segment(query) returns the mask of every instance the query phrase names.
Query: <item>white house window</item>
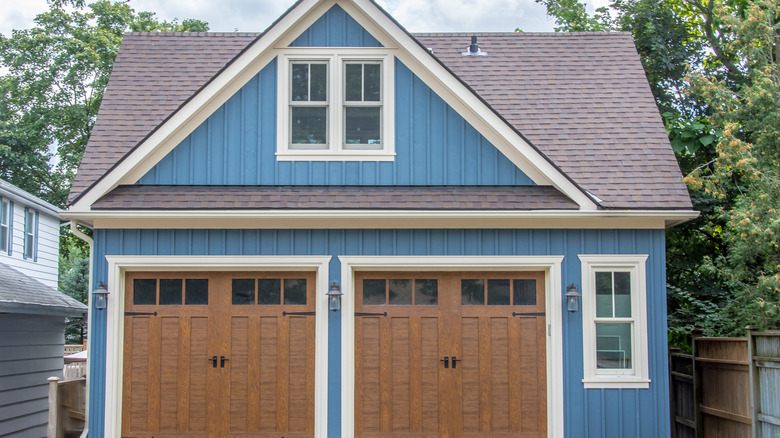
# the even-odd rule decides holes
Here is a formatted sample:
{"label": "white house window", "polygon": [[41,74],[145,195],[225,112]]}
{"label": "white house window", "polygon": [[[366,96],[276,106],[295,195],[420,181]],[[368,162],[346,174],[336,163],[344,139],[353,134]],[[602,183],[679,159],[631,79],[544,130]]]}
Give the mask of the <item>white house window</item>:
{"label": "white house window", "polygon": [[25,259],[31,259],[36,262],[37,256],[37,247],[38,219],[38,213],[25,207],[24,246],[24,250],[23,254]]}
{"label": "white house window", "polygon": [[9,202],[4,199],[0,199],[0,251],[8,251],[9,241]]}
{"label": "white house window", "polygon": [[291,147],[305,149],[328,149],[328,111],[329,107],[328,100],[327,74],[328,66],[327,62],[292,62],[290,70],[291,75],[290,82],[290,139]]}
{"label": "white house window", "polygon": [[281,160],[350,161],[388,161],[394,158],[393,131],[387,127],[393,127],[393,57],[375,50],[341,48],[335,49],[291,49],[289,53],[282,54],[278,60],[279,108],[277,158]]}
{"label": "white house window", "polygon": [[647,348],[646,291],[645,255],[579,255],[582,262],[583,306],[583,323],[584,383],[586,388],[645,388],[649,386]]}

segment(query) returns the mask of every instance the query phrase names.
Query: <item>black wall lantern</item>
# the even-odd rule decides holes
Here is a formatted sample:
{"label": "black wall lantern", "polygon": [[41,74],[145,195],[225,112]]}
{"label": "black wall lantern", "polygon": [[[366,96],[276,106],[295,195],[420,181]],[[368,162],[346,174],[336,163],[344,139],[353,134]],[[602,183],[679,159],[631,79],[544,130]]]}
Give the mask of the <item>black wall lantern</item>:
{"label": "black wall lantern", "polygon": [[109,293],[106,286],[104,282],[100,282],[97,288],[92,293],[93,297],[93,301],[95,309],[99,310],[103,310],[107,308],[107,296]]}
{"label": "black wall lantern", "polygon": [[567,299],[567,310],[572,313],[579,311],[579,300],[581,296],[577,289],[576,285],[573,283],[567,286],[567,291],[565,295]]}
{"label": "black wall lantern", "polygon": [[329,303],[329,310],[334,311],[334,312],[340,310],[341,302],[341,296],[343,295],[337,282],[333,282],[331,285],[329,290],[327,294]]}

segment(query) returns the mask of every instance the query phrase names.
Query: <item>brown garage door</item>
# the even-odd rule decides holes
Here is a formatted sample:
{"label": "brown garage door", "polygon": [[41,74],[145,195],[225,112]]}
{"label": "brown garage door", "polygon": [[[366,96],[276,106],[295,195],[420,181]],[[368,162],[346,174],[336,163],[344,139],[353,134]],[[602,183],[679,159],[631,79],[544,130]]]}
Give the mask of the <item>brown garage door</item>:
{"label": "brown garage door", "polygon": [[161,273],[128,273],[126,277],[122,427],[122,435],[136,437],[216,437],[235,436],[272,437],[312,437],[314,432],[314,339],[315,279],[313,273]]}
{"label": "brown garage door", "polygon": [[547,428],[544,293],[544,273],[471,272],[467,273],[396,273],[378,272],[356,274],[356,343],[355,430],[358,437],[398,436],[409,437],[545,437]]}

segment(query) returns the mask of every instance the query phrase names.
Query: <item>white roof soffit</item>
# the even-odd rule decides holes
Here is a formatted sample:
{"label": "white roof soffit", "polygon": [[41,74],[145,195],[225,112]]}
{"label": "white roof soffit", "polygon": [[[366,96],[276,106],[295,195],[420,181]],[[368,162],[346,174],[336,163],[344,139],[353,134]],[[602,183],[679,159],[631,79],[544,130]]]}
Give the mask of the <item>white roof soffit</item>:
{"label": "white roof soffit", "polygon": [[276,57],[279,49],[284,49],[336,3],[340,6],[444,100],[538,185],[552,185],[579,205],[581,210],[595,210],[599,207],[590,197],[503,120],[485,103],[420,45],[370,0],[303,0],[282,17],[155,131],[126,156],[123,160],[87,190],[69,209],[73,212],[88,212],[92,204],[120,184],[134,184],[272,60]]}

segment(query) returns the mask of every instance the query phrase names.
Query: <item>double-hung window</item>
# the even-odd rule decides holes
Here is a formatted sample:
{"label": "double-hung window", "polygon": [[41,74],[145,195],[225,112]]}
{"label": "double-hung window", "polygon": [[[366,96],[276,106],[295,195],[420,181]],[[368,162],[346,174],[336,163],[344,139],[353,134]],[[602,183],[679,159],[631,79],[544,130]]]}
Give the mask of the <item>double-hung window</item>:
{"label": "double-hung window", "polygon": [[308,49],[304,51],[291,49],[291,53],[281,55],[279,60],[278,119],[277,131],[278,139],[277,156],[279,160],[352,161],[366,160],[383,161],[392,160],[394,155],[393,114],[393,57],[376,51],[363,53],[366,49],[355,50],[340,48],[336,49]]}
{"label": "double-hung window", "polygon": [[649,386],[647,348],[646,293],[645,255],[579,255],[582,262],[583,306],[583,321],[584,381],[585,387],[596,388],[622,387],[627,388],[645,388]]}
{"label": "double-hung window", "polygon": [[0,251],[8,252],[10,243],[9,234],[9,220],[10,216],[9,205],[9,201],[5,199],[0,199]]}
{"label": "double-hung window", "polygon": [[24,239],[24,246],[23,255],[25,259],[30,259],[37,262],[38,220],[38,213],[28,208],[25,208]]}

